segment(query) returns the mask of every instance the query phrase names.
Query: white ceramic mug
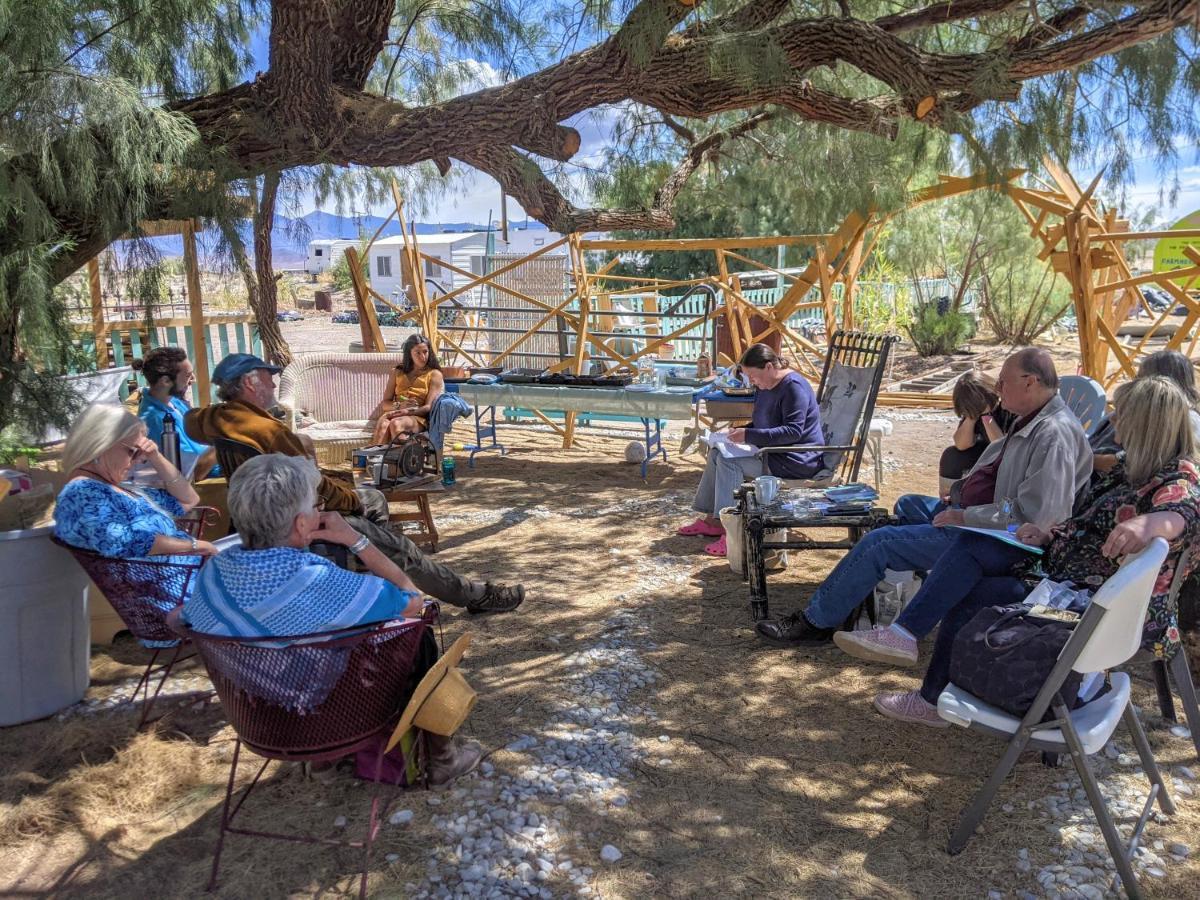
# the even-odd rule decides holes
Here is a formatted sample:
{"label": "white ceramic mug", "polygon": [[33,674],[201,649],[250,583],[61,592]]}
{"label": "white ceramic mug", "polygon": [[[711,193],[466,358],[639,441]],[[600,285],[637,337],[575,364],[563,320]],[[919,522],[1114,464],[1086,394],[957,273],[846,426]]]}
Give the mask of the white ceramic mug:
{"label": "white ceramic mug", "polygon": [[770,504],[775,500],[779,493],[781,485],[781,481],[778,477],[770,475],[764,475],[754,478],[754,482],[755,494],[760,504]]}

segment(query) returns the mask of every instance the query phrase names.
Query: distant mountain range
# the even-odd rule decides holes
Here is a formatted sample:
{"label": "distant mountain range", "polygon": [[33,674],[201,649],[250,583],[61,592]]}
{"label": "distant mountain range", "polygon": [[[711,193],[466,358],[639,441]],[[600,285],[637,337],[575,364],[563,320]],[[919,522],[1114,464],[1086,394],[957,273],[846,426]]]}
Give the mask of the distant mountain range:
{"label": "distant mountain range", "polygon": [[[386,219],[379,216],[340,216],[317,210],[299,218],[276,216],[272,236],[273,261],[276,267],[285,268],[302,264],[307,258],[307,246],[310,241],[321,239],[356,239],[362,236],[367,240]],[[488,226],[475,223],[457,222],[453,223],[415,223],[415,229],[418,234],[434,234],[447,232],[486,231]],[[165,257],[179,257],[183,255],[182,236],[170,236],[149,239],[150,243]],[[197,235],[203,264],[203,257],[217,253],[221,243],[220,232],[215,229],[208,229]],[[250,223],[246,220],[239,229],[241,236],[251,250],[253,245]],[[400,225],[393,219],[382,231],[381,236],[400,235]],[[543,224],[530,220],[527,227],[530,231],[547,230]],[[522,222],[509,224],[523,228],[527,225]]]}

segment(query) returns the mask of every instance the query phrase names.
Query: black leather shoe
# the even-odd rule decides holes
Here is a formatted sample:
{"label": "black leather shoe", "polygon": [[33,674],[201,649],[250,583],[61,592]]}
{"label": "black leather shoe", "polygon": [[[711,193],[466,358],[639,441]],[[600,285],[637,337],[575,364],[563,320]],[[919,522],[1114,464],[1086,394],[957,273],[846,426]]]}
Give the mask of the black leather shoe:
{"label": "black leather shoe", "polygon": [[769,620],[757,622],[756,628],[760,636],[770,642],[787,646],[817,646],[831,644],[835,629],[818,627],[811,624],[800,611],[778,620]]}

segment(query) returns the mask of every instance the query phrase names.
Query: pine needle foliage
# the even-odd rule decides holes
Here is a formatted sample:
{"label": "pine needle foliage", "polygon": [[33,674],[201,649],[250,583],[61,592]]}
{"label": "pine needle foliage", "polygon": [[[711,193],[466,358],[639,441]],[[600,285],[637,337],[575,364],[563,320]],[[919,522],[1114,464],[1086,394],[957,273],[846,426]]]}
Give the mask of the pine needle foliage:
{"label": "pine needle foliage", "polygon": [[99,233],[130,231],[144,218],[162,213],[161,198],[181,189],[203,191],[204,179],[182,186],[180,173],[212,166],[211,157],[187,119],[164,110],[163,104],[178,97],[228,88],[247,64],[249,35],[257,14],[255,4],[204,0],[122,0],[102,5],[54,0],[0,4],[0,163],[20,158],[21,166],[6,165],[0,178],[0,218],[20,240],[0,249],[0,431],[10,437],[39,434],[48,424],[66,425],[78,403],[58,374],[87,364],[72,342],[76,336],[62,297],[53,290],[64,274],[55,265],[74,245],[60,211],[90,222]]}

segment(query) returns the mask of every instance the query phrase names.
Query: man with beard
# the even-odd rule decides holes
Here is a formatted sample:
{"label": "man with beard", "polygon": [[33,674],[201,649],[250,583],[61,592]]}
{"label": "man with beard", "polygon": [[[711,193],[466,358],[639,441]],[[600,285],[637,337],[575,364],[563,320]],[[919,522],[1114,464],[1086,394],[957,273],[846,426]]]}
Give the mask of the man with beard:
{"label": "man with beard", "polygon": [[142,359],[136,359],[131,363],[134,369],[141,372],[148,389],[142,390],[137,415],[147,426],[147,437],[161,447],[165,420],[170,417],[178,434],[181,452],[199,456],[195,469],[194,480],[200,480],[212,473],[216,463],[215,449],[210,446],[193,440],[184,431],[184,417],[192,408],[186,397],[195,380],[193,366],[182,348],[170,346],[153,349]]}

